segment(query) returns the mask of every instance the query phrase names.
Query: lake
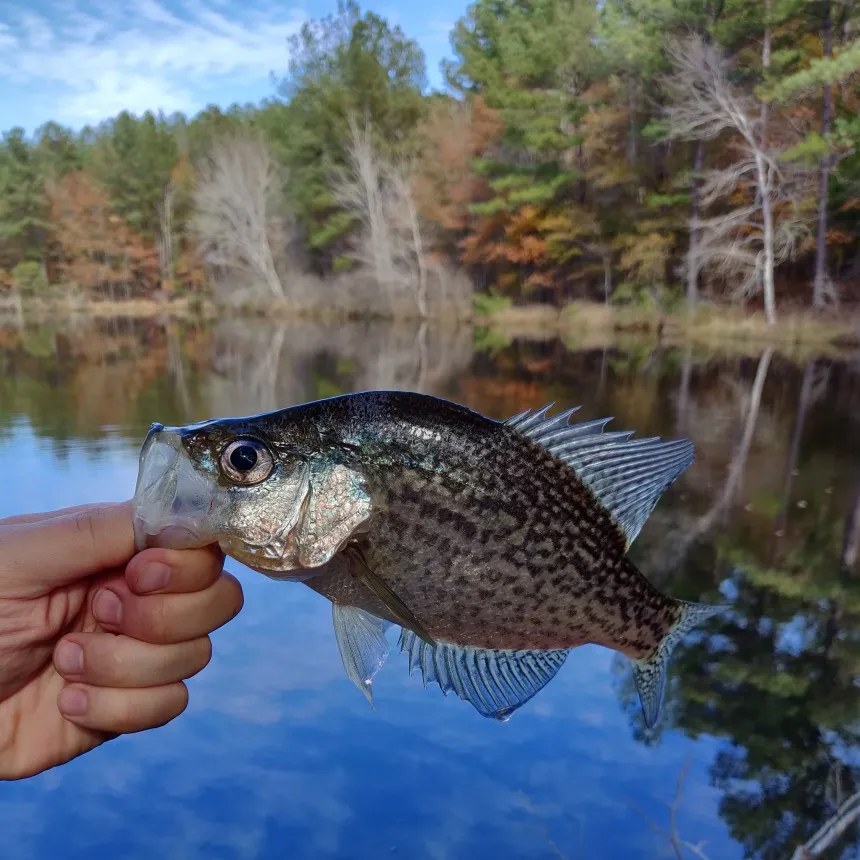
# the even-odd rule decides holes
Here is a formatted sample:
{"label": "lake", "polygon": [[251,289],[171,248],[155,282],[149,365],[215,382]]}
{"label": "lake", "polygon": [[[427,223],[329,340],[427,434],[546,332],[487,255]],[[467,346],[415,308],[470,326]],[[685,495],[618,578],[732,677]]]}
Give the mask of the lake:
{"label": "lake", "polygon": [[830,821],[832,842],[819,857],[859,857],[858,832],[860,773],[860,363],[856,355],[794,359],[777,351],[713,352],[633,340],[594,346],[510,339],[483,331],[357,323],[339,326],[233,319],[208,325],[171,320],[71,319],[62,323],[0,328],[0,456],[4,465],[0,516],[131,496],[140,442],[151,422],[176,423],[262,411],[350,391],[377,388],[418,390],[453,399],[497,419],[554,401],[558,409],[582,403],[579,419],[615,416],[611,428],[694,440],[698,460],[662,498],[632,549],[633,559],[657,586],[676,598],[732,604],[730,611],[687,638],[675,652],[663,721],[653,735],[646,733],[627,658],[593,645],[574,649],[554,681],[503,724],[481,717],[470,705],[408,674],[406,659],[395,647],[374,683],[374,710],[346,677],[335,644],[329,603],[301,584],[274,582],[227,559],[246,590],[245,610],[215,634],[211,666],[191,681],[188,712],[163,729],[120,738],[69,764],[24,782],[0,784],[0,824],[4,860],[262,858],[626,858],[786,858]]}

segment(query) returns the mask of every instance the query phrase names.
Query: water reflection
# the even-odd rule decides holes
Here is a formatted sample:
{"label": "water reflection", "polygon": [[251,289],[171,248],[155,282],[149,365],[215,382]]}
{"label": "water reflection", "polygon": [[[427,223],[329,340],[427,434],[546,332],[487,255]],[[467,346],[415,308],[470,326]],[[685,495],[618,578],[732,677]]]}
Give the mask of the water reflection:
{"label": "water reflection", "polygon": [[152,419],[181,423],[217,415],[248,413],[346,391],[380,387],[420,390],[455,399],[498,418],[547,402],[583,403],[582,419],[610,415],[642,434],[689,435],[696,443],[697,461],[663,499],[634,545],[634,560],[666,593],[693,601],[717,587],[733,609],[708,635],[688,639],[676,650],[664,723],[655,737],[646,737],[627,661],[595,647],[576,649],[552,684],[501,727],[483,719],[462,701],[443,697],[389,664],[375,682],[377,711],[371,711],[344,676],[333,638],[329,604],[306,589],[273,583],[242,570],[247,609],[216,637],[216,661],[192,685],[192,707],[182,720],[158,732],[122,739],[60,770],[19,785],[0,785],[0,820],[10,858],[169,857],[369,857],[392,852],[413,857],[789,857],[805,843],[816,857],[857,857],[860,774],[860,566],[860,367],[854,358],[793,361],[775,350],[741,357],[635,343],[576,350],[557,342],[494,343],[475,353],[469,329],[393,329],[381,323],[326,327],[227,320],[208,325],[157,319],[88,321],[0,329],[0,452],[4,465],[0,514],[131,494],[138,442]]}

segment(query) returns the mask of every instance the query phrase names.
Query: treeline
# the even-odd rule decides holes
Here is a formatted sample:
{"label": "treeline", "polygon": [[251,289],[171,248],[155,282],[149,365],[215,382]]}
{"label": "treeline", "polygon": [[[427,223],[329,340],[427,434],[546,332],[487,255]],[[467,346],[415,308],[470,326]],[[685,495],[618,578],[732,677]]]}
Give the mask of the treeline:
{"label": "treeline", "polygon": [[126,114],[76,133],[49,122],[29,139],[20,128],[4,134],[0,154],[0,285],[30,294],[60,287],[114,297],[202,291],[211,283],[230,295],[251,291],[298,304],[408,306],[423,316],[468,294],[452,272],[466,273],[479,289],[519,300],[561,303],[574,299],[640,303],[667,309],[708,301],[754,301],[774,320],[778,303],[824,308],[860,300],[860,117],[858,3],[847,0],[476,0],[451,31],[454,58],[443,67],[450,92],[427,94],[425,60],[417,43],[384,19],[345,1],[335,15],[309,23],[291,43],[289,68],[274,97],[255,106],[209,107],[194,117]]}

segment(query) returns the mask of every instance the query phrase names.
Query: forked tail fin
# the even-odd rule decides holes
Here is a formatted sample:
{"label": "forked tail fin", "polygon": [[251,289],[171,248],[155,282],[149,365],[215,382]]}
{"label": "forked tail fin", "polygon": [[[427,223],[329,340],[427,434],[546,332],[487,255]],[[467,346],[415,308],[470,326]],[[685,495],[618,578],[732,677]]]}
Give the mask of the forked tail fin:
{"label": "forked tail fin", "polygon": [[710,617],[726,611],[727,605],[711,605],[682,601],[678,601],[681,607],[681,616],[674,626],[670,629],[653,654],[647,659],[634,661],[634,679],[639,696],[646,724],[649,729],[653,728],[659,719],[665,692],[668,665],[674,650],[680,640],[690,631]]}

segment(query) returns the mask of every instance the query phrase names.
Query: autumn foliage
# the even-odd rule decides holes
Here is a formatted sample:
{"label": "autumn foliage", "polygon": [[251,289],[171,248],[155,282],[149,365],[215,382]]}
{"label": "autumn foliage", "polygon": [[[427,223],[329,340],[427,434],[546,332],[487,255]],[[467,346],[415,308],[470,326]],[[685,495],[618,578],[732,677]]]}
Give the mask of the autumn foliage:
{"label": "autumn foliage", "polygon": [[468,231],[470,223],[470,206],[474,201],[484,199],[488,192],[487,182],[474,171],[472,162],[497,140],[502,128],[502,124],[497,112],[489,108],[479,95],[468,101],[458,102],[448,100],[438,101],[429,108],[428,115],[419,128],[418,136],[421,141],[421,158],[414,180],[414,194],[422,216],[435,226],[449,240],[456,240]]}
{"label": "autumn foliage", "polygon": [[256,106],[208,107],[193,117],[124,113],[76,133],[49,122],[30,139],[15,128],[0,140],[0,290],[75,285],[100,297],[202,291],[211,282],[267,280],[234,248],[249,219],[239,218],[242,169],[230,167],[209,224],[222,224],[217,255],[200,237],[200,188],[212,156],[225,141],[253,133],[273,168],[265,228],[254,244],[270,246],[269,297],[285,272],[329,279],[357,270],[366,224],[343,193],[344,178],[354,169],[350,117],[364,120],[377,161],[391,168],[377,183],[380,198],[409,199],[409,235],[420,236],[422,284],[430,271],[464,270],[476,287],[520,300],[562,304],[573,299],[657,304],[708,301],[810,304],[818,310],[860,300],[860,87],[860,3],[823,0],[808,3],[674,0],[474,0],[450,32],[453,59],[443,65],[449,93],[427,92],[425,61],[418,43],[381,17],[344,0],[333,15],[306,24],[291,43],[290,66],[276,97]]}
{"label": "autumn foliage", "polygon": [[95,180],[82,171],[76,171],[61,178],[49,192],[49,209],[55,250],[53,265],[58,281],[112,293],[118,287],[133,284],[151,288],[158,284],[159,275],[157,253],[117,215],[111,212],[108,196]]}

